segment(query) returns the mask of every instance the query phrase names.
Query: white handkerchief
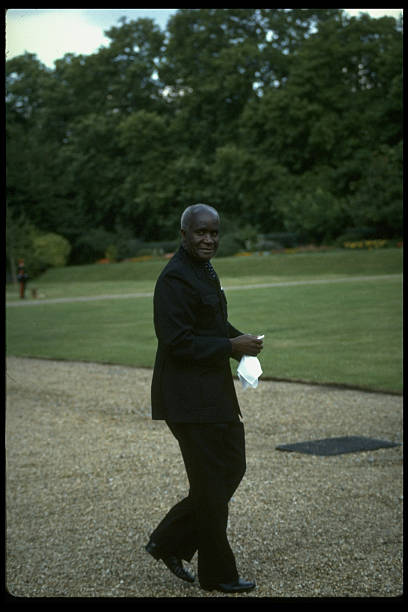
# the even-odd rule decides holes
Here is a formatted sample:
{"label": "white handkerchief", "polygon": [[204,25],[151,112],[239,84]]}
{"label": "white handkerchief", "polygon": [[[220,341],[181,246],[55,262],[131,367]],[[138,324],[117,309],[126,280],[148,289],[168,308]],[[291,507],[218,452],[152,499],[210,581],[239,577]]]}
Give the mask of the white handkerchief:
{"label": "white handkerchief", "polygon": [[258,385],[258,379],[262,372],[261,366],[259,361],[257,357],[244,355],[241,359],[237,369],[237,373],[240,380],[244,389],[249,387],[256,388]]}
{"label": "white handkerchief", "polygon": [[[249,387],[256,388],[258,385],[258,379],[262,372],[261,366],[259,361],[257,357],[245,355],[241,359],[237,371],[238,377],[241,382],[244,389]],[[257,337],[259,339],[263,339],[265,335],[262,335]]]}

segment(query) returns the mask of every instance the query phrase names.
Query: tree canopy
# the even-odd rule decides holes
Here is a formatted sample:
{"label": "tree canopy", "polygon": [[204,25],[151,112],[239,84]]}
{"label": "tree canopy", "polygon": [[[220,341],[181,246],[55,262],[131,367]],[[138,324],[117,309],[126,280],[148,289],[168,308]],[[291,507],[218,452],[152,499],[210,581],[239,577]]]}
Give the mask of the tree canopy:
{"label": "tree canopy", "polygon": [[67,54],[50,70],[29,52],[6,62],[7,219],[12,237],[19,235],[15,228],[28,223],[37,233],[61,235],[71,246],[70,262],[90,262],[100,250],[114,244],[123,255],[131,256],[135,241],[175,240],[181,211],[192,202],[208,202],[221,212],[226,232],[244,225],[261,234],[293,233],[301,240],[319,243],[333,241],[353,230],[371,237],[394,238],[402,235],[402,22],[392,18],[350,17],[341,9],[178,9],[163,32],[151,19],[121,20],[106,32],[111,43],[90,56]]}

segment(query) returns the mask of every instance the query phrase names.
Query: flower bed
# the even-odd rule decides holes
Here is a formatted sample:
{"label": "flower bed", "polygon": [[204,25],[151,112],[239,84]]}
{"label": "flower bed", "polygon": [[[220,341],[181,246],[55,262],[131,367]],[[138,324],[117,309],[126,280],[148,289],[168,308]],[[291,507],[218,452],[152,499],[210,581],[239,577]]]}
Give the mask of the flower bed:
{"label": "flower bed", "polygon": [[343,243],[344,248],[351,249],[369,249],[367,250],[396,246],[399,248],[403,248],[403,241],[400,241],[395,244],[395,241],[391,241],[383,239],[378,239],[374,240],[370,240],[350,241]]}

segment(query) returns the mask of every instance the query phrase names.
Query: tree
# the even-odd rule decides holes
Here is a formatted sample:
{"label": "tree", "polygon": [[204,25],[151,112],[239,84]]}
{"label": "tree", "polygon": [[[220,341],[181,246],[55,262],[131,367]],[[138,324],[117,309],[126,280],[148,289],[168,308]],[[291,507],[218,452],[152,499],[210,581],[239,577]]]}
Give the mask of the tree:
{"label": "tree", "polygon": [[[344,229],[344,223],[360,223],[363,215],[365,221],[378,218],[374,201],[369,206],[367,198],[362,198],[363,190],[374,191],[366,188],[366,178],[374,160],[384,159],[376,153],[385,145],[392,148],[400,146],[401,132],[401,37],[393,19],[373,20],[367,17],[356,20],[338,19],[336,14],[334,19],[324,21],[316,32],[308,37],[296,52],[285,86],[270,90],[261,98],[250,102],[241,117],[242,146],[264,158],[279,161],[291,176],[279,205],[286,228],[301,227],[303,218],[305,232],[316,239],[333,238],[333,230],[340,232]],[[393,190],[391,209],[386,203],[391,194],[389,182],[378,178],[386,176],[383,171],[377,177],[376,185],[381,191],[380,200],[384,209],[393,214],[395,232],[401,221],[401,214],[397,212],[399,186]],[[394,152],[389,159],[395,186],[401,184],[402,170],[397,161],[399,155]],[[384,62],[388,68],[388,82],[381,67]],[[356,209],[364,203],[364,215],[356,214]],[[321,227],[324,219],[327,231]]]}
{"label": "tree", "polygon": [[402,24],[390,18],[348,17],[342,9],[178,9],[163,33],[151,20],[121,21],[107,32],[109,45],[88,56],[67,54],[50,71],[33,54],[25,54],[6,63],[6,87],[7,203],[13,219],[23,218],[38,234],[55,233],[65,237],[71,245],[70,262],[84,262],[113,244],[123,254],[134,241],[173,240],[177,234],[180,213],[187,205],[201,200],[213,204],[229,219],[266,233],[295,231],[306,240],[333,241],[344,231],[363,226],[378,234],[397,237],[401,232],[402,168]]}
{"label": "tree", "polygon": [[52,161],[54,151],[53,144],[44,138],[43,131],[47,123],[47,105],[45,93],[51,78],[50,71],[39,62],[35,55],[27,53],[6,62],[6,147],[7,155],[6,172],[8,205],[16,215],[24,214],[33,222],[36,216],[41,215],[38,211],[43,205],[47,207],[53,190],[52,169]]}
{"label": "tree", "polygon": [[402,147],[391,147],[384,145],[368,154],[362,169],[361,178],[351,186],[351,194],[348,200],[348,213],[350,217],[352,227],[372,227],[373,235],[382,238],[390,238],[402,236],[403,219],[402,202],[403,198],[402,161]]}
{"label": "tree", "polygon": [[181,9],[168,22],[168,39],[165,56],[159,68],[160,77],[166,84],[166,93],[174,113],[178,113],[177,120],[181,133],[186,133],[185,145],[203,154],[207,157],[213,154],[216,147],[232,139],[237,120],[248,99],[254,95],[253,85],[259,65],[259,47],[263,34],[256,9]]}
{"label": "tree", "polygon": [[133,227],[136,236],[149,240],[159,239],[161,227],[163,239],[169,237],[165,229],[172,225],[172,216],[170,206],[174,193],[174,178],[168,168],[172,162],[174,153],[167,120],[156,113],[143,110],[134,113],[125,118],[118,127],[118,142],[121,149],[121,157],[124,161],[125,169],[124,179],[119,191],[120,196],[123,203],[122,210],[118,212],[118,221],[123,224],[127,223]]}

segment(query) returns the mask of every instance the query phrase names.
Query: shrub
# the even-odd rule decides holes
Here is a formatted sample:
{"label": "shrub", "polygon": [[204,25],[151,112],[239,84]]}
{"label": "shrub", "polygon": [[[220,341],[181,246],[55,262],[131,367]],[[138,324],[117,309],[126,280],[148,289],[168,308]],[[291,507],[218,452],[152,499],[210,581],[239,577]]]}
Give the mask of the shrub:
{"label": "shrub", "polygon": [[115,262],[117,259],[117,255],[118,251],[117,247],[113,244],[110,244],[106,250],[105,255],[106,259],[107,259],[111,262]]}
{"label": "shrub", "polygon": [[82,264],[95,262],[97,260],[104,258],[107,248],[111,245],[115,243],[115,235],[111,232],[109,232],[103,228],[95,228],[80,236],[74,244],[70,264]]}
{"label": "shrub", "polygon": [[170,252],[174,252],[178,249],[180,242],[179,240],[175,241],[166,241],[144,242],[139,242],[139,247],[133,255],[135,256],[156,255],[163,255]]}
{"label": "shrub", "polygon": [[217,257],[226,257],[234,255],[245,247],[241,240],[234,234],[224,234],[221,238],[217,252]]}
{"label": "shrub", "polygon": [[66,265],[71,249],[71,247],[67,239],[55,233],[49,233],[33,237],[33,251],[34,259],[38,260],[45,268],[50,267],[61,267]]}
{"label": "shrub", "polygon": [[369,227],[366,226],[362,227],[349,228],[336,239],[335,244],[343,248],[344,242],[355,242],[363,240],[371,240],[377,238],[376,231],[375,227]]}

